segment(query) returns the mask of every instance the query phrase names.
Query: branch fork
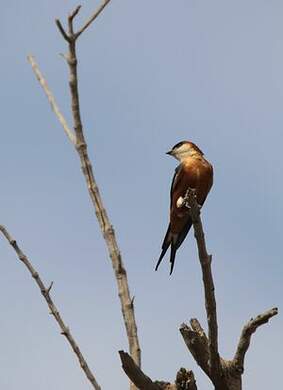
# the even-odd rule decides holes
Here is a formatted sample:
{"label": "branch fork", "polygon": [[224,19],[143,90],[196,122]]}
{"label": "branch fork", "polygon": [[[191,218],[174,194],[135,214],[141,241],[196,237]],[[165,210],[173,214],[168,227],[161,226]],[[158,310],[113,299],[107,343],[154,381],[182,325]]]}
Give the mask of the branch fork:
{"label": "branch fork", "polygon": [[278,312],[277,308],[271,309],[251,320],[244,326],[233,360],[226,360],[220,357],[218,346],[218,329],[216,305],[215,292],[211,268],[212,256],[207,253],[205,238],[200,215],[200,208],[197,203],[196,194],[194,189],[188,188],[184,198],[185,205],[188,209],[192,219],[195,236],[197,243],[199,258],[202,271],[205,296],[205,304],[208,326],[208,335],[207,337],[200,324],[195,318],[190,321],[191,327],[185,324],[181,324],[180,331],[189,350],[198,364],[211,380],[214,385],[216,390],[241,390],[242,386],[241,377],[244,371],[244,358],[250,344],[251,336],[259,326],[268,322],[271,317],[275,316]]}

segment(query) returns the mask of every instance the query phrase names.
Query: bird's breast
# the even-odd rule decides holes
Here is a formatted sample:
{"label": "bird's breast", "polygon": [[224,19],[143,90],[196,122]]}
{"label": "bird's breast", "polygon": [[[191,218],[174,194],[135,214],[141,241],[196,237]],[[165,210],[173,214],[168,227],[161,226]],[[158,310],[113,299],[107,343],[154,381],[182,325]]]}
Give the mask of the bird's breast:
{"label": "bird's breast", "polygon": [[203,159],[189,159],[183,162],[182,171],[183,171],[182,180],[181,179],[177,188],[176,187],[175,197],[184,196],[188,188],[192,188],[196,189],[198,203],[202,205],[204,202],[213,183],[213,171],[212,167],[209,162],[202,158]]}
{"label": "bird's breast", "polygon": [[171,201],[170,218],[172,232],[176,233],[182,230],[187,223],[189,216],[188,209],[184,206],[180,206],[180,201],[178,202],[180,197],[184,197],[188,188],[193,188],[196,190],[197,200],[198,204],[203,205],[213,183],[213,169],[210,163],[203,158],[190,158],[184,161],[183,161],[179,169],[177,178],[172,193]]}

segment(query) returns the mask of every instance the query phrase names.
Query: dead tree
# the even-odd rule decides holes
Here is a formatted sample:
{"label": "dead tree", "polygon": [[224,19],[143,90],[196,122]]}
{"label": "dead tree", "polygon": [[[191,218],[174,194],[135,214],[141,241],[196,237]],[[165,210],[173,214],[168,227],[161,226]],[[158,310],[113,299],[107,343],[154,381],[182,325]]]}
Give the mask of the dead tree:
{"label": "dead tree", "polygon": [[[250,344],[252,334],[256,331],[259,326],[268,322],[271,317],[275,316],[278,312],[278,308],[273,308],[261,314],[247,322],[242,331],[235,354],[232,360],[226,360],[220,357],[218,347],[218,330],[215,291],[211,268],[212,256],[207,253],[204,233],[200,216],[200,209],[197,203],[194,189],[188,189],[184,201],[192,219],[202,273],[208,329],[208,336],[197,319],[190,319],[190,325],[182,324],[179,329],[184,340],[189,350],[196,362],[210,379],[214,386],[215,390],[242,390],[242,376],[244,372],[244,358]],[[135,365],[130,356],[121,351],[120,355],[125,373],[141,389],[160,389],[193,390],[197,389],[193,374],[189,371],[182,369],[188,379],[179,383],[178,379],[180,376],[180,370],[177,375],[175,384],[162,384],[155,382],[152,387],[147,387],[146,383],[150,383],[151,380]]]}
{"label": "dead tree", "polygon": [[[131,389],[152,390],[168,389],[175,390],[197,390],[197,386],[193,372],[182,368],[177,372],[175,383],[169,383],[165,381],[153,381],[141,371],[141,355],[134,312],[134,305],[129,289],[126,270],[123,264],[115,233],[103,203],[98,186],[94,178],[93,167],[88,156],[87,145],[82,125],[78,87],[76,43],[80,36],[100,14],[111,0],[105,0],[90,18],[78,31],[74,31],[73,23],[80,10],[80,5],[70,14],[67,20],[67,29],[65,29],[60,21],[56,19],[56,24],[61,34],[68,46],[68,52],[64,57],[69,67],[69,82],[73,120],[72,130],[63,116],[47,83],[33,57],[29,55],[28,59],[38,80],[43,88],[51,105],[69,140],[77,152],[90,197],[92,201],[101,230],[106,243],[116,279],[124,322],[128,339],[130,355],[123,351],[119,351],[123,369],[129,378]],[[216,390],[242,390],[241,378],[244,371],[244,359],[250,343],[251,336],[259,326],[267,322],[273,316],[277,314],[277,308],[272,309],[250,320],[243,328],[235,355],[232,360],[227,361],[221,358],[218,351],[218,333],[216,303],[211,267],[212,256],[207,253],[199,208],[193,189],[188,189],[185,199],[185,203],[192,218],[202,272],[208,328],[208,336],[205,332],[197,319],[192,319],[189,325],[181,324],[180,331],[187,346],[197,363],[211,380]],[[101,389],[94,375],[91,371],[79,347],[71,333],[69,328],[64,322],[51,296],[52,281],[48,288],[29,260],[4,226],[0,225],[0,230],[16,252],[20,261],[26,266],[39,288],[53,316],[61,329],[61,334],[65,336],[78,359],[82,369],[95,390]]]}

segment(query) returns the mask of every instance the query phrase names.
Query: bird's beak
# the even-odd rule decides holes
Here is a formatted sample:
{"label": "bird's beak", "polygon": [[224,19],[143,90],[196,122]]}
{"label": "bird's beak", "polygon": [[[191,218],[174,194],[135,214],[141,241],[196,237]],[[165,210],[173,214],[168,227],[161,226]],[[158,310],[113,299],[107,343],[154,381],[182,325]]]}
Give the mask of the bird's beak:
{"label": "bird's beak", "polygon": [[173,156],[174,152],[173,154],[173,150],[171,150],[165,153],[168,155]]}

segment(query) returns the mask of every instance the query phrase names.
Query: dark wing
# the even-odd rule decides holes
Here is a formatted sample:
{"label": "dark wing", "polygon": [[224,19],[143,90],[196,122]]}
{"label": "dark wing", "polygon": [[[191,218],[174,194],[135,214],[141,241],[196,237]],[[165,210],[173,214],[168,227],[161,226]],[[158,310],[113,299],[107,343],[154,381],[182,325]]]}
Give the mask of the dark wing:
{"label": "dark wing", "polygon": [[172,201],[173,193],[175,186],[178,181],[178,175],[180,172],[181,168],[181,164],[176,167],[174,175],[171,183],[170,194],[170,209],[172,206]]}
{"label": "dark wing", "polygon": [[[170,274],[172,273],[174,265],[176,252],[184,240],[190,229],[192,224],[190,217],[188,217],[186,222],[178,235],[172,234],[171,229],[171,224],[170,222],[162,245],[162,250],[156,266],[154,270],[157,270],[162,260],[170,245],[171,245],[170,261],[171,265]],[[181,164],[175,169],[175,173],[173,177],[170,192],[170,209],[172,209],[173,195],[175,189],[178,184],[179,180],[182,175]]]}

